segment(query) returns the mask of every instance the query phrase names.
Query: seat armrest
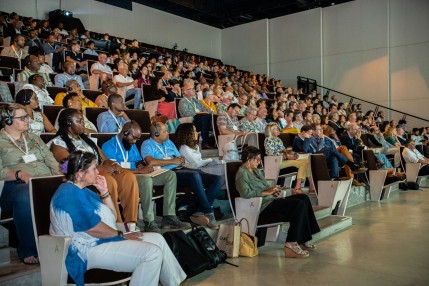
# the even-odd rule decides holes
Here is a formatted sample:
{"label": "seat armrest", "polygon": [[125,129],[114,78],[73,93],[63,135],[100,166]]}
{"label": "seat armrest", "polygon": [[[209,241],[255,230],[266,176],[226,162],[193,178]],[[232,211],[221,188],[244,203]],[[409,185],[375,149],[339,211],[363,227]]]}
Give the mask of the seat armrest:
{"label": "seat armrest", "polygon": [[238,197],[239,198],[235,198],[235,202],[236,218],[238,221],[243,218],[248,219],[250,231],[247,227],[246,223],[243,224],[242,227],[243,232],[248,232],[252,235],[255,235],[259,216],[262,204],[262,197],[258,197],[246,199]]}
{"label": "seat armrest", "polygon": [[38,244],[39,248],[39,256],[41,268],[42,285],[58,285],[63,286],[67,285],[67,280],[68,274],[65,265],[65,259],[67,255],[69,246],[71,242],[71,237],[66,237],[46,235],[41,235],[43,236],[39,236]]}
{"label": "seat armrest", "polygon": [[265,178],[268,180],[275,180],[277,181],[280,171],[280,166],[282,162],[282,156],[265,156],[264,159],[264,168]]}

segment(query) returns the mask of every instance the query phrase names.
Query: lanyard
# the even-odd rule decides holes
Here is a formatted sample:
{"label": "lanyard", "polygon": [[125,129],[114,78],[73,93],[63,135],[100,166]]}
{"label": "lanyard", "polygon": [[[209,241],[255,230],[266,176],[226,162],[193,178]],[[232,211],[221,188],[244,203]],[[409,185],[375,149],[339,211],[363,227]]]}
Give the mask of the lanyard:
{"label": "lanyard", "polygon": [[13,50],[18,59],[21,60],[22,56],[22,49],[20,50],[20,54],[19,56],[15,49],[13,45],[11,47]]}
{"label": "lanyard", "polygon": [[236,126],[234,122],[232,120],[227,113],[226,111],[225,114],[227,117],[229,121],[230,121],[233,126]]}
{"label": "lanyard", "polygon": [[194,108],[195,112],[199,112],[201,111],[197,109],[196,104],[189,100],[188,98],[184,97]]}
{"label": "lanyard", "polygon": [[158,144],[156,144],[156,147],[160,150],[164,157],[164,159],[168,157],[167,154],[166,146],[164,146],[164,152]]}
{"label": "lanyard", "polygon": [[123,150],[118,138],[118,136],[116,136],[116,140],[118,144],[118,146],[121,152],[124,159],[124,162],[128,162],[129,152],[130,151],[126,151],[126,155],[125,156],[124,150]]}
{"label": "lanyard", "polygon": [[27,142],[24,134],[23,136],[22,134],[24,142],[25,146],[25,151],[20,148],[17,144],[15,140],[5,131],[6,136],[10,139],[13,144],[22,152],[26,155],[30,154],[29,153]]}
{"label": "lanyard", "polygon": [[110,110],[108,110],[108,111],[115,121],[116,124],[118,128],[118,132],[121,132],[123,126],[120,124],[116,118],[116,117],[112,111]]}

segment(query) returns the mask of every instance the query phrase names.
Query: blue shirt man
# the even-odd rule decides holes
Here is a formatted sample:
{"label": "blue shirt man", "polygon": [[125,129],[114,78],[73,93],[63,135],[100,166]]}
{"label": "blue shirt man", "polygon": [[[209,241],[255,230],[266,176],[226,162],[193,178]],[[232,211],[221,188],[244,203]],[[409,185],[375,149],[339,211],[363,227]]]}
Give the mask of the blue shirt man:
{"label": "blue shirt man", "polygon": [[[152,158],[162,160],[168,159],[167,160],[180,157],[180,154],[176,147],[172,141],[168,139],[161,143],[156,142],[154,139],[150,138],[143,143],[141,149],[141,155],[144,159],[148,156],[154,157]],[[162,166],[162,168],[169,169],[173,169],[179,166],[178,164],[169,164],[171,165]]]}
{"label": "blue shirt man", "polygon": [[164,203],[163,204],[163,219],[162,223],[164,227],[173,228],[189,228],[190,224],[181,222],[177,219],[175,207],[177,179],[175,172],[168,170],[155,176],[150,174],[154,170],[153,166],[144,166],[138,163],[143,160],[135,144],[141,138],[141,129],[138,123],[134,121],[129,121],[124,126],[121,132],[102,145],[102,149],[106,156],[120,164],[122,168],[130,169],[136,176],[139,187],[139,191],[145,231],[150,232],[161,232],[154,219],[154,215],[152,201],[152,191],[154,186],[163,186]]}
{"label": "blue shirt man", "polygon": [[[103,144],[102,150],[108,158],[117,162],[122,166],[128,169],[137,169],[136,163],[143,160],[135,144],[126,143],[127,147],[125,147],[122,139],[120,133],[119,135],[114,136],[108,141]],[[129,150],[126,149],[130,147],[128,146],[131,145]],[[123,163],[129,163],[129,165],[125,164]]]}
{"label": "blue shirt man", "polygon": [[97,127],[100,133],[119,133],[123,128],[126,122],[131,121],[124,111],[125,107],[124,101],[122,96],[118,94],[110,94],[108,98],[108,102],[109,110],[104,112],[100,113],[97,119]]}

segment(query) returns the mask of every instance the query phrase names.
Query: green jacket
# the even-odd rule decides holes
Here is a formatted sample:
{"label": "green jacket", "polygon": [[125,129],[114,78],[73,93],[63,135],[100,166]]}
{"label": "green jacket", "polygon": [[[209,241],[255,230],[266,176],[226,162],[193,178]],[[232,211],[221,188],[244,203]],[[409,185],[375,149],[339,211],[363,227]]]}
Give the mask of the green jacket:
{"label": "green jacket", "polygon": [[263,192],[272,186],[265,179],[263,171],[259,169],[255,169],[253,175],[249,170],[243,166],[241,166],[236,174],[235,181],[236,186],[237,190],[240,194],[241,197],[245,198],[262,197],[262,208],[261,206],[261,211],[265,209],[269,203],[275,199],[273,195],[261,197]]}

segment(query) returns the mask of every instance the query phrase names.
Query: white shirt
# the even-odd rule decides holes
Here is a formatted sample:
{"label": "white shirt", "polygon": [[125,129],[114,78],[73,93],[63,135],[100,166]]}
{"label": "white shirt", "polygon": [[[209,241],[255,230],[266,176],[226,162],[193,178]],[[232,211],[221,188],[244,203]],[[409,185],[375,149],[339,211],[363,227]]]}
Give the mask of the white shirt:
{"label": "white shirt", "polygon": [[49,95],[48,91],[45,89],[41,89],[36,86],[32,84],[27,83],[21,88],[24,89],[30,89],[34,91],[35,92],[39,102],[40,106],[49,105],[53,105],[54,101]]}
{"label": "white shirt", "polygon": [[420,160],[425,160],[425,157],[416,149],[412,150],[408,148],[404,148],[402,154],[404,158],[404,160],[408,163],[416,163]]}
{"label": "white shirt", "polygon": [[212,158],[205,159],[203,160],[198,145],[197,147],[196,145],[197,149],[193,149],[188,146],[184,145],[182,145],[179,150],[181,156],[185,157],[185,162],[184,166],[188,168],[190,168],[197,169],[206,165],[211,162],[212,162]]}
{"label": "white shirt", "polygon": [[91,69],[91,73],[95,70],[109,74],[113,74],[112,70],[111,69],[107,64],[103,65],[101,63],[97,62],[93,64],[92,63]]}
{"label": "white shirt", "polygon": [[[133,78],[132,78],[128,76],[124,76],[120,74],[113,76],[113,81],[116,85],[117,82],[122,83],[130,83],[134,81]],[[134,85],[129,85],[119,88],[120,89],[129,90],[134,88]]]}

